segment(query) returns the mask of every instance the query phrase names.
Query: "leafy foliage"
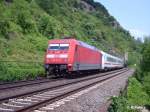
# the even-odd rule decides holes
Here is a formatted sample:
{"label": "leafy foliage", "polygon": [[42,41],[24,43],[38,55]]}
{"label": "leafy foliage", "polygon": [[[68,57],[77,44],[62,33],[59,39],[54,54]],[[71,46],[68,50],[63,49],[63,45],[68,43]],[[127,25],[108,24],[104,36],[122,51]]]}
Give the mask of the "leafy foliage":
{"label": "leafy foliage", "polygon": [[127,95],[128,101],[130,105],[136,105],[140,106],[148,104],[150,102],[149,99],[148,101],[149,97],[147,94],[144,90],[144,88],[143,88],[141,83],[135,78],[131,78],[129,82],[128,90],[128,94]]}
{"label": "leafy foliage", "polygon": [[31,19],[31,18],[27,12],[22,12],[18,14],[17,17],[17,24],[19,24],[23,30],[23,33],[26,33],[35,32],[34,23]]}
{"label": "leafy foliage", "polygon": [[108,107],[108,112],[129,112],[129,110],[127,108],[127,100],[122,96],[118,96],[120,97],[112,97],[112,102],[109,108]]}
{"label": "leafy foliage", "polygon": [[[0,3],[0,80],[18,80],[27,78],[31,76],[35,77],[39,73],[44,72],[43,67],[41,63],[43,63],[44,55],[47,44],[48,39],[59,38],[63,36],[74,36],[78,39],[84,41],[101,49],[108,52],[111,49],[115,50],[118,54],[123,54],[126,49],[133,51],[136,44],[133,44],[134,40],[127,31],[117,25],[117,27],[115,27],[114,23],[118,23],[113,16],[110,16],[108,12],[102,4],[94,2],[93,0],[84,0],[84,2],[80,0],[20,0],[18,3],[18,0],[12,0],[9,2],[5,0],[1,0]],[[34,63],[23,63],[27,68],[25,71],[23,66],[20,66],[20,61],[27,62],[29,61]],[[93,6],[94,10],[92,12],[85,9]],[[35,63],[40,62],[39,66],[35,67]],[[16,62],[10,62],[14,60]]]}
{"label": "leafy foliage", "polygon": [[143,59],[142,57],[142,63],[141,67],[143,71],[148,72],[150,72],[150,39],[146,39],[144,44],[143,47],[142,51],[143,57],[142,55]]}
{"label": "leafy foliage", "polygon": [[8,34],[8,29],[10,28],[9,21],[3,20],[1,20],[0,23],[0,33],[5,36]]}
{"label": "leafy foliage", "polygon": [[[134,106],[145,106],[145,105],[149,106],[150,104],[150,67],[150,39],[148,38],[147,37],[143,44],[140,44],[142,43],[138,41],[136,44],[137,44],[141,47],[137,47],[135,48],[137,51],[142,53],[141,56],[143,58],[137,58],[140,60],[136,68],[137,69],[135,73],[134,77],[130,78],[129,80],[129,84],[127,90],[127,95],[122,95],[121,97],[113,98],[113,102],[110,107],[110,112],[114,111],[115,112],[120,112],[127,111],[127,109],[127,107]],[[129,111],[134,112],[132,111],[137,111],[135,110],[128,110]],[[135,63],[135,59],[133,57],[133,59]],[[121,109],[123,110],[120,110]]]}

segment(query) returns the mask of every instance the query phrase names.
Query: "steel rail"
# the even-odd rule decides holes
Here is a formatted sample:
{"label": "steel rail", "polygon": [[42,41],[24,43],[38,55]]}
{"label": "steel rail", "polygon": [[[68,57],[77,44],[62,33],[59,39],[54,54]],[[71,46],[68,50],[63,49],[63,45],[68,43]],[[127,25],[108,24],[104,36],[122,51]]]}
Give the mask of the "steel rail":
{"label": "steel rail", "polygon": [[[72,89],[72,86],[69,90],[69,91],[63,94],[61,94],[57,95],[52,98],[47,99],[36,103],[34,102],[33,104],[23,107],[25,108],[20,108],[14,111],[19,112],[20,112],[24,111],[29,110],[38,106],[44,104],[48,102],[52,102],[56,100],[58,100],[67,95],[72,94],[83,89],[85,89],[90,86],[95,85],[93,84],[99,83],[103,81],[107,80],[111,78],[119,75],[128,71],[128,69],[124,69],[120,70],[119,72],[119,70],[116,72],[103,73],[103,75],[93,77],[83,78],[79,80],[79,79],[76,81],[72,81],[72,82],[60,85],[57,85],[49,88],[45,88],[41,90],[37,91],[35,91],[28,93],[22,94],[15,96],[11,97],[7,97],[7,98],[1,100],[8,100],[7,102],[9,102],[9,98],[10,99],[15,98],[17,99],[21,97],[26,98],[24,97],[29,97],[29,95],[42,94],[39,92],[43,92],[41,93],[48,91],[55,91],[59,89],[74,85],[78,85],[76,84],[80,85],[80,86],[76,86],[76,88],[74,89]],[[82,83],[86,83],[84,82],[88,83],[86,85],[82,85],[81,87],[81,82]],[[95,82],[89,83],[89,81],[91,81],[93,80]],[[97,80],[100,78],[102,78],[101,80]],[[108,75],[109,74],[111,75]]]}
{"label": "steel rail", "polygon": [[100,74],[92,76],[81,78],[78,79],[65,81],[65,83],[61,83],[61,80],[59,84],[55,85],[50,85],[50,87],[47,87],[36,90],[31,91],[20,94],[15,95],[11,96],[4,97],[0,98],[0,102],[3,102],[9,100],[7,99],[11,99],[19,97],[31,95],[36,93],[39,92],[50,90],[62,87],[68,85],[75,83],[76,83],[87,80],[93,79],[99,77],[105,76],[113,73],[121,72],[125,70],[126,70],[126,68],[124,69],[119,70],[108,72],[107,72]]}
{"label": "steel rail", "polygon": [[[74,89],[69,88],[71,89],[71,90],[67,92],[62,92],[62,94],[54,96],[54,97],[46,99],[46,100],[35,103],[32,104],[23,108],[21,108],[17,110],[14,111],[19,112],[24,112],[31,111],[42,106],[43,106],[43,105],[48,103],[49,104],[55,101],[57,101],[63,98],[78,92],[88,88],[95,85],[95,84],[100,83],[112,78],[117,76],[123,73],[128,72],[128,70],[125,71],[117,73],[114,75],[107,77],[103,79],[94,81],[89,83],[85,85],[80,86],[76,88],[71,87]],[[90,80],[86,80],[84,81],[88,81]],[[98,80],[98,77],[97,78]]]}

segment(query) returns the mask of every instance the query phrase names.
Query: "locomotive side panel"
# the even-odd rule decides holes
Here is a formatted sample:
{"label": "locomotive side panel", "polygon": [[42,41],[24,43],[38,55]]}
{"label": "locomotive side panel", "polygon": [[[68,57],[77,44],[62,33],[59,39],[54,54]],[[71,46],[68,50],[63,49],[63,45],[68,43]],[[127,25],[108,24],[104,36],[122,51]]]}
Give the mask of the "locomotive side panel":
{"label": "locomotive side panel", "polygon": [[85,70],[92,70],[101,69],[101,55],[98,51],[90,49],[79,44],[77,46],[76,44],[75,52],[74,69],[73,67],[74,71]]}

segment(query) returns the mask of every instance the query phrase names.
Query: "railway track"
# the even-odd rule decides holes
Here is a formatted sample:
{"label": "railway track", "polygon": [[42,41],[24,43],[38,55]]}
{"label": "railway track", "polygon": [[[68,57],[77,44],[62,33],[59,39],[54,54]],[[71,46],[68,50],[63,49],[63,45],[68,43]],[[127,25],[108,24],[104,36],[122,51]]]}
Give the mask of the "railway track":
{"label": "railway track", "polygon": [[[45,83],[39,83],[39,84],[35,85],[35,84],[33,85],[31,83],[30,87],[27,83],[27,87],[24,84],[25,90],[28,87],[30,90],[26,91],[20,91],[23,86],[21,85],[16,87],[16,88],[14,87],[3,90],[0,91],[1,92],[0,97],[0,102],[3,102],[8,100],[9,99],[15,98],[17,97],[26,96],[37,93],[38,92],[50,90],[61,87],[67,85],[75,83],[82,81],[92,79],[93,77],[93,79],[98,77],[105,76],[109,74],[110,74],[122,71],[122,68],[121,70],[117,70],[109,72],[98,74],[92,76],[91,74],[91,76],[75,79],[71,79],[73,80],[66,79],[51,81],[47,82],[49,86],[46,86],[44,84],[47,84]],[[38,88],[35,88],[30,89],[31,87],[32,86],[38,87],[37,86],[37,85],[40,86],[40,84],[43,84],[44,85],[44,86],[42,86]],[[11,93],[9,94],[6,95],[5,92],[3,94],[5,95],[1,95],[3,91],[6,91],[6,93]],[[14,92],[12,95],[12,91],[16,91],[17,91],[14,95]]]}
{"label": "railway track", "polygon": [[7,82],[0,82],[0,86],[7,85],[20,83],[25,82],[33,82],[31,81],[46,79],[44,78],[37,78],[39,79],[35,79],[23,80],[19,81]]}
{"label": "railway track", "polygon": [[96,84],[104,81],[124,73],[128,72],[128,69],[124,69],[120,70],[117,70],[117,72],[115,71],[107,73],[104,73],[98,76],[99,75],[93,76],[91,76],[87,78],[76,79],[76,80],[68,82],[69,83],[54,85],[48,88],[45,88],[38,91],[34,91],[26,93],[27,94],[22,94],[14,96],[10,98],[11,97],[7,97],[4,99],[0,99],[1,101],[0,107],[0,111],[5,112],[17,112],[28,111],[32,111],[38,107],[42,106],[48,103],[51,103],[57,100],[62,99],[62,98],[75,93],[82,90],[87,88]]}
{"label": "railway track", "polygon": [[[58,81],[63,80],[63,78],[57,77],[54,78],[48,79],[47,78],[34,80],[27,80],[12,82],[0,83],[0,91],[3,91],[8,89],[19,88],[24,86],[28,86],[40,84],[50,82],[60,80]],[[115,72],[117,71],[112,71],[112,73]],[[58,78],[60,79],[57,79]]]}
{"label": "railway track", "polygon": [[[52,78],[50,79],[46,78],[42,78],[44,79],[31,80],[25,81],[19,81],[10,83],[6,83],[2,84],[1,82],[0,87],[0,91],[3,90],[7,89],[11,89],[19,87],[27,86],[34,85],[41,83],[45,83],[59,80],[55,78],[56,79]],[[62,78],[59,78],[60,81]]]}

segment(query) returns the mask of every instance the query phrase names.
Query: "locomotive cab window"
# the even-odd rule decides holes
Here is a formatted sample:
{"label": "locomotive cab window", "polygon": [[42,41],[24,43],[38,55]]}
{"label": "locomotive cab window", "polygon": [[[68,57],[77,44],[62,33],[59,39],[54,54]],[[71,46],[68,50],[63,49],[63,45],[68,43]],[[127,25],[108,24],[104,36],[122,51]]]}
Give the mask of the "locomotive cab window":
{"label": "locomotive cab window", "polygon": [[59,48],[59,44],[50,44],[48,50],[58,50]]}
{"label": "locomotive cab window", "polygon": [[48,48],[48,50],[68,50],[69,48],[69,44],[50,44]]}
{"label": "locomotive cab window", "polygon": [[60,44],[60,50],[68,50],[69,48],[69,44]]}

